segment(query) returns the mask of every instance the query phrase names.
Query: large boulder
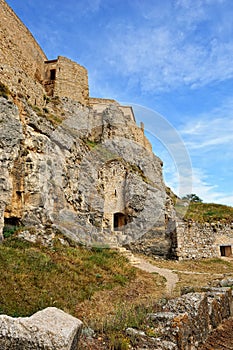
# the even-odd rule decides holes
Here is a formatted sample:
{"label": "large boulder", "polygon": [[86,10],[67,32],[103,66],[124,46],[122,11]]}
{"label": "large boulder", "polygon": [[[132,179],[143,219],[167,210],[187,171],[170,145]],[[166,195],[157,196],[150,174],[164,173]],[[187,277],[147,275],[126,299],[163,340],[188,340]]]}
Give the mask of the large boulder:
{"label": "large boulder", "polygon": [[0,315],[0,350],[36,350],[40,349],[53,350],[76,350],[82,327],[82,322],[70,315],[54,307],[49,307],[36,313],[30,317],[20,318],[13,318],[6,315]]}

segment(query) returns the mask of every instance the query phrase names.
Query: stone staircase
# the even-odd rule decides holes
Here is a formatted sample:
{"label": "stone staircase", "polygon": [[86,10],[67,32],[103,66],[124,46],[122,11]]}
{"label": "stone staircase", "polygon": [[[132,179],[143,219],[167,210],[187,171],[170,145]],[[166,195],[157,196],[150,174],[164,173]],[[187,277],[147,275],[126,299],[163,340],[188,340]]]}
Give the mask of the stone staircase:
{"label": "stone staircase", "polygon": [[135,257],[133,253],[129,250],[121,246],[118,246],[114,249],[117,249],[120,253],[122,255],[128,259],[131,265],[135,266],[136,268],[140,263],[141,262],[139,258]]}

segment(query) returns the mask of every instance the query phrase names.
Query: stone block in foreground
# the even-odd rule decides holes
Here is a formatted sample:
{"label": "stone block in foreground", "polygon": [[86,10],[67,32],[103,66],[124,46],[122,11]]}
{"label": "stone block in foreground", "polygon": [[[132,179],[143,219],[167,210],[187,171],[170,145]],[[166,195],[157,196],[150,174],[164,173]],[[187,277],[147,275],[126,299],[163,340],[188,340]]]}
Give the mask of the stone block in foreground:
{"label": "stone block in foreground", "polygon": [[30,317],[20,318],[14,318],[4,315],[0,315],[0,350],[36,350],[40,349],[53,350],[76,350],[82,327],[82,322],[76,318],[54,307],[50,307],[36,313]]}

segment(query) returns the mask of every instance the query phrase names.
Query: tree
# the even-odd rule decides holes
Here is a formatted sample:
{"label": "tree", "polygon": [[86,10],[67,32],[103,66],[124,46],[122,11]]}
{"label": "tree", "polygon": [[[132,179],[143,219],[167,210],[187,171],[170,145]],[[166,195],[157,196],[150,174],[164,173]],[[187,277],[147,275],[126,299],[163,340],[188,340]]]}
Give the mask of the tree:
{"label": "tree", "polygon": [[200,197],[195,194],[188,194],[183,197],[182,198],[183,200],[187,200],[191,202],[200,203],[204,201],[200,198]]}

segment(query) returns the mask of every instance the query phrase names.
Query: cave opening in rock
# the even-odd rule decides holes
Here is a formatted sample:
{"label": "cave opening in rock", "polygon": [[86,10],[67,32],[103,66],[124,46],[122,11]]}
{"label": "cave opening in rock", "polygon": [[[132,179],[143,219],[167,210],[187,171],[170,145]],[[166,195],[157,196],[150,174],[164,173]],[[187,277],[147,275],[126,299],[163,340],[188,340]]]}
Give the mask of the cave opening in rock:
{"label": "cave opening in rock", "polygon": [[3,235],[4,238],[8,238],[9,237],[17,231],[17,230],[20,226],[20,219],[17,217],[12,217],[6,218],[5,216],[4,220]]}
{"label": "cave opening in rock", "polygon": [[10,217],[8,218],[4,218],[4,226],[19,226],[20,224],[20,219],[17,217]]}

